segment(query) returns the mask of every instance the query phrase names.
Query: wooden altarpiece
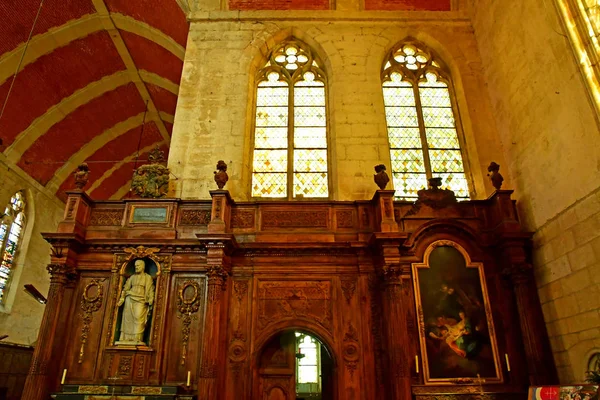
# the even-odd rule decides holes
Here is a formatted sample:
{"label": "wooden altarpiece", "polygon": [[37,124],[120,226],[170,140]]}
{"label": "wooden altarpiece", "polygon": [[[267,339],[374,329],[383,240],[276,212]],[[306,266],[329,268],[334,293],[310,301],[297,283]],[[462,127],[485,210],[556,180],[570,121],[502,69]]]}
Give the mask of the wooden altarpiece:
{"label": "wooden altarpiece", "polygon": [[[285,344],[290,331],[305,331],[318,339],[331,357],[323,400],[418,399],[523,399],[529,385],[556,384],[556,376],[528,254],[531,235],[521,229],[511,191],[499,190],[483,201],[448,202],[425,191],[416,203],[393,201],[393,191],[378,190],[371,201],[235,202],[225,190],[211,191],[212,201],[165,199],[155,200],[93,201],[82,191],[69,192],[65,214],[57,232],[43,235],[53,246],[48,300],[23,399],[40,400],[55,392],[57,399],[157,398],[240,399],[296,399],[292,353]],[[156,266],[154,300],[149,315],[143,345],[118,346],[119,314],[118,301],[130,262],[141,258]]]}

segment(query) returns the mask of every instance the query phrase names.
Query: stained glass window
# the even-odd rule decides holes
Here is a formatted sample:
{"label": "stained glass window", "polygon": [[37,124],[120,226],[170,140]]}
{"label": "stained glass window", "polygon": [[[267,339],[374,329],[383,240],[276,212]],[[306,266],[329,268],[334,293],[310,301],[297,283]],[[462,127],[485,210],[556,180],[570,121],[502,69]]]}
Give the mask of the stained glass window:
{"label": "stained glass window", "polygon": [[577,60],[583,73],[584,78],[588,82],[588,86],[596,107],[597,112],[600,112],[600,6],[600,0],[557,0],[558,8],[563,18],[566,30],[569,34]]}
{"label": "stained glass window", "polygon": [[268,61],[258,75],[255,116],[252,185],[252,196],[271,198],[325,198],[329,196],[328,183],[327,126],[325,83],[324,74],[309,48],[301,42],[290,41],[280,45],[271,53]]}
{"label": "stained glass window", "polygon": [[320,344],[317,339],[301,332],[295,332],[296,340],[296,389],[298,397],[320,397],[321,389],[321,349]]}
{"label": "stained glass window", "polygon": [[12,273],[15,266],[15,257],[17,253],[25,222],[24,209],[25,207],[24,196],[22,192],[17,192],[11,199],[5,210],[0,223],[0,299],[0,303],[4,303],[9,286]]}
{"label": "stained glass window", "polygon": [[442,177],[442,188],[453,190],[459,199],[469,199],[469,192],[457,130],[456,111],[452,101],[449,80],[440,63],[433,55],[418,44],[407,42],[395,48],[386,62],[383,72],[383,91],[392,167],[392,176],[397,198],[405,200],[416,200],[418,190],[427,188],[427,179],[433,177]]}

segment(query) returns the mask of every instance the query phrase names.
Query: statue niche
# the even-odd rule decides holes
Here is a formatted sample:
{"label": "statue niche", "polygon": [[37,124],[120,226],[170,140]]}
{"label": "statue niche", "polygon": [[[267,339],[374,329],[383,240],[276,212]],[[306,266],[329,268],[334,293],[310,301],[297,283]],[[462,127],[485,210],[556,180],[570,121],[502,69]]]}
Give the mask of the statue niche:
{"label": "statue niche", "polygon": [[157,264],[151,258],[135,258],[124,266],[121,272],[120,285],[121,289],[117,303],[117,319],[115,337],[115,346],[147,346],[149,342],[155,294],[155,281],[160,272]]}

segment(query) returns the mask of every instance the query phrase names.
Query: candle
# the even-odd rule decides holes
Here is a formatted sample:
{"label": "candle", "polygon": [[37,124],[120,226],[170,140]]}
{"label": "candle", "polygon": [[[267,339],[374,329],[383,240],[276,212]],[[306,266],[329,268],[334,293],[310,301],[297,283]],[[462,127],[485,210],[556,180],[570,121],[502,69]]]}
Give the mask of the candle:
{"label": "candle", "polygon": [[61,384],[62,386],[65,382],[66,375],[67,373],[67,369],[64,369],[63,372],[61,380]]}
{"label": "candle", "polygon": [[507,369],[508,372],[512,371],[511,370],[509,360],[508,354],[506,353],[505,352],[505,357]]}
{"label": "candle", "polygon": [[190,387],[188,386],[190,386],[191,377],[191,373],[189,370],[187,373],[187,381],[186,386]]}
{"label": "candle", "polygon": [[418,375],[419,373],[419,364],[418,355],[416,355],[415,358],[415,370]]}

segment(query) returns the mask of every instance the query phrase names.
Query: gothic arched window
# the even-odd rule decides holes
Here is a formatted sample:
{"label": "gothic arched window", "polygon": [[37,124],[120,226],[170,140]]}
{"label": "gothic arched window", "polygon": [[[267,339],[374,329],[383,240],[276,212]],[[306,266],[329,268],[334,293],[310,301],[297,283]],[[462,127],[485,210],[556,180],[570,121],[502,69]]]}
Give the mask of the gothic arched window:
{"label": "gothic arched window", "polygon": [[408,200],[416,199],[418,190],[427,187],[427,179],[433,177],[442,177],[442,188],[453,189],[458,199],[469,199],[469,191],[457,129],[457,111],[450,92],[451,82],[440,60],[422,46],[414,42],[406,42],[394,48],[386,61],[382,74],[384,99],[391,159],[393,180],[396,198]]}
{"label": "gothic arched window", "polygon": [[593,99],[593,103],[596,107],[597,112],[600,112],[600,4],[599,0],[557,0],[558,7],[562,15],[566,29],[569,34],[577,60],[583,73],[584,77],[588,83],[588,88]]}
{"label": "gothic arched window", "polygon": [[257,75],[252,179],[251,193],[252,197],[274,198],[329,198],[326,102],[325,75],[308,46],[298,41],[288,41],[275,48],[270,54],[267,62]]}
{"label": "gothic arched window", "polygon": [[10,281],[15,265],[15,259],[24,229],[25,219],[24,210],[25,206],[24,193],[20,191],[13,195],[5,210],[0,223],[0,303],[4,303]]}

